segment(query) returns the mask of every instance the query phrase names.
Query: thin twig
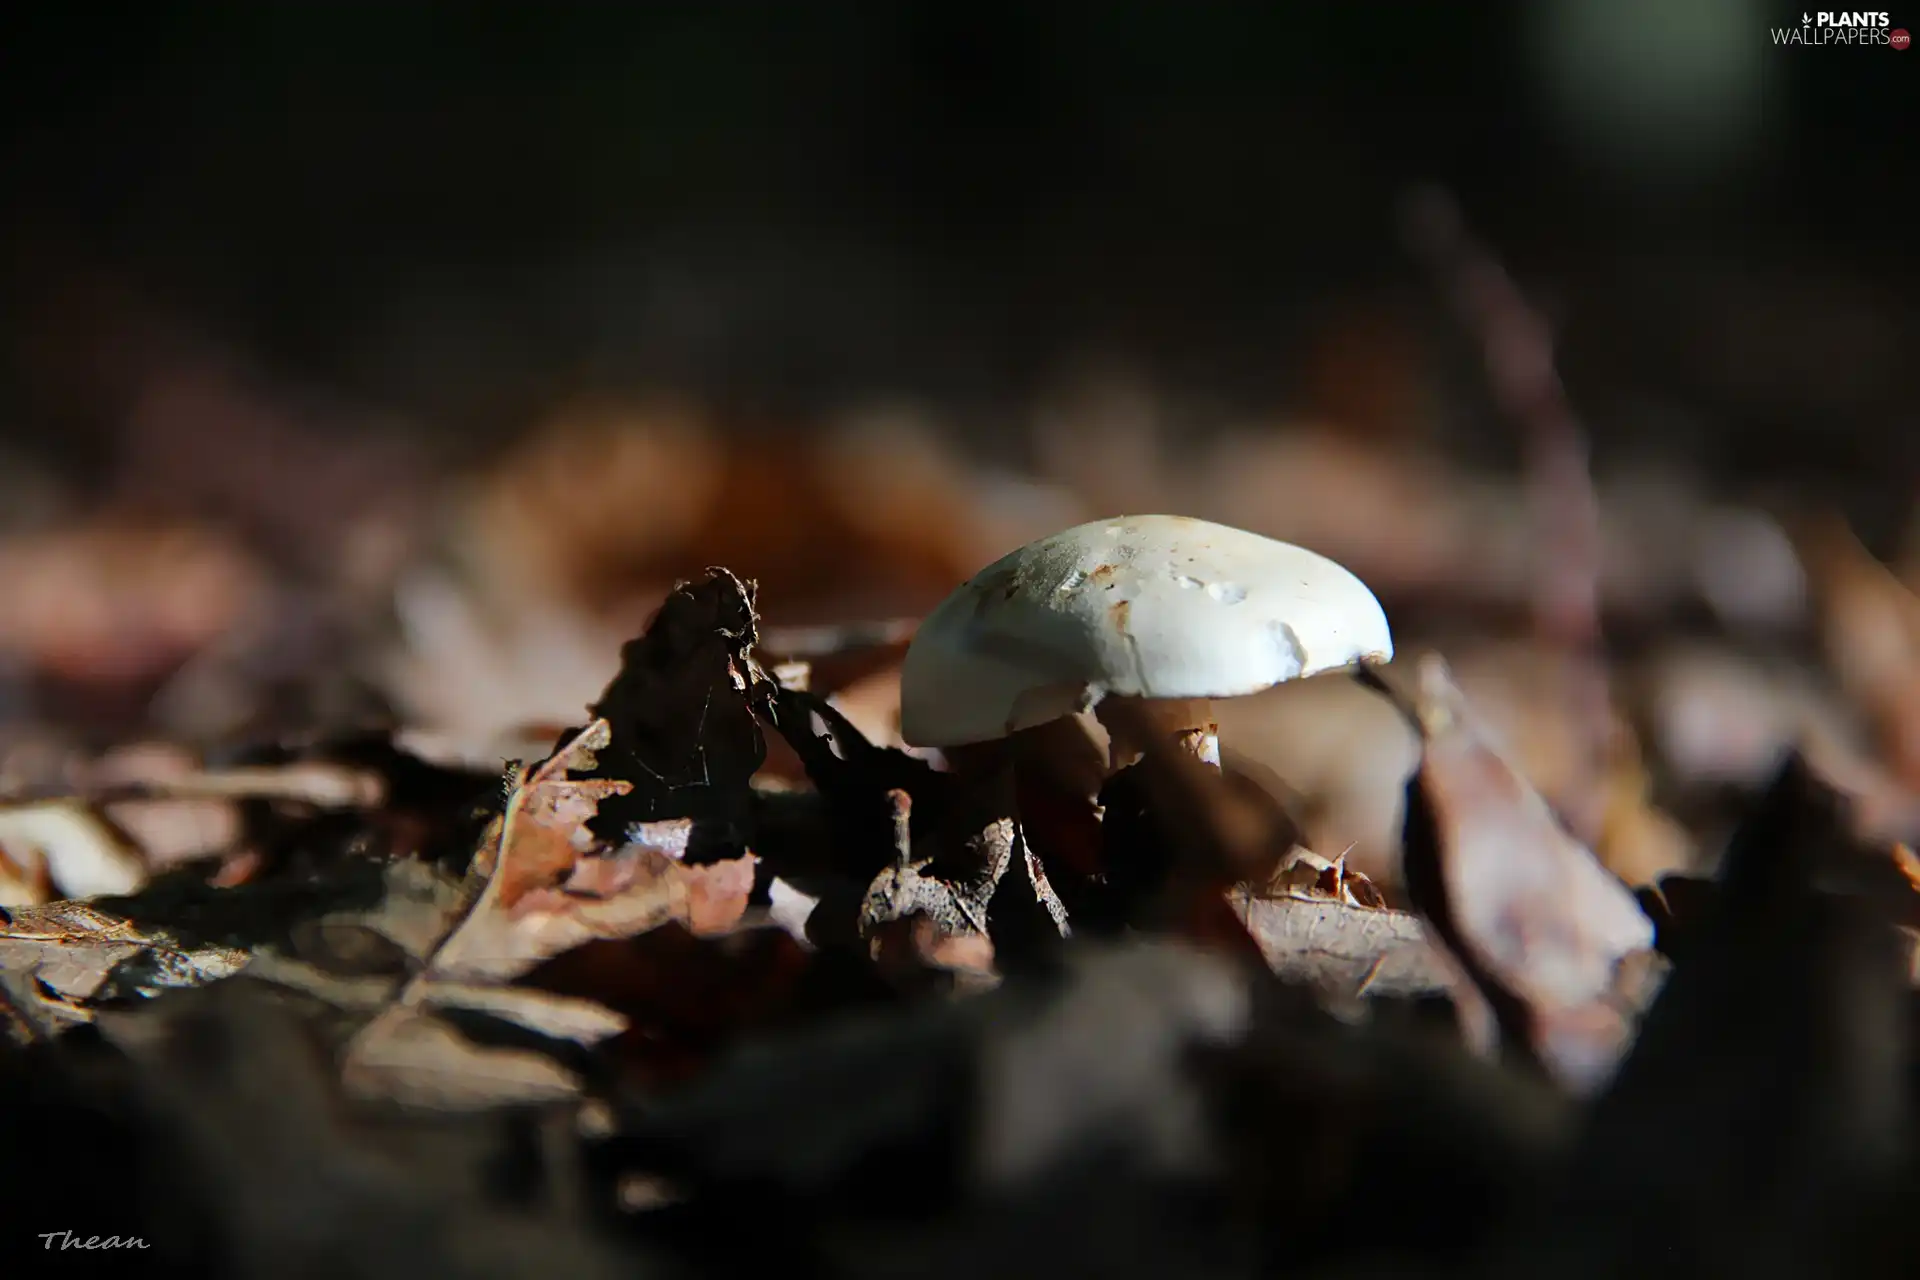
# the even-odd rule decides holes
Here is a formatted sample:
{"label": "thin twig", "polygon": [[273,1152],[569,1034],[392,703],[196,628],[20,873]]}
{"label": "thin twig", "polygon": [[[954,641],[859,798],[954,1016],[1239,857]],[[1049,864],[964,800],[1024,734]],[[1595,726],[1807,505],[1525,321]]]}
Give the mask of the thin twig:
{"label": "thin twig", "polygon": [[1494,400],[1519,432],[1535,538],[1535,582],[1531,597],[1535,629],[1543,640],[1561,650],[1569,660],[1579,725],[1590,746],[1590,776],[1566,801],[1568,824],[1589,843],[1598,837],[1605,810],[1604,772],[1611,725],[1606,675],[1600,658],[1603,638],[1599,590],[1602,554],[1599,503],[1591,478],[1588,441],[1556,370],[1551,328],[1496,257],[1468,231],[1456,202],[1444,191],[1418,192],[1405,203],[1404,232],[1408,247],[1434,275],[1481,346]]}
{"label": "thin twig", "polygon": [[896,618],[810,626],[765,627],[761,629],[758,647],[765,653],[785,659],[824,659],[864,649],[888,647],[904,643],[912,637],[919,624],[918,618]]}

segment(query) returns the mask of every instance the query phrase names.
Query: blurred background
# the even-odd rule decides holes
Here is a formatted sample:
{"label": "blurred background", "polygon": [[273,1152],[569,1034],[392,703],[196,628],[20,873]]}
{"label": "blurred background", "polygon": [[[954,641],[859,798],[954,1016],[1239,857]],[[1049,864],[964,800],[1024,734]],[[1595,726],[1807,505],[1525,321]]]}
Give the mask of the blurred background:
{"label": "blurred background", "polygon": [[[1920,768],[1913,514],[1920,292],[1907,259],[1920,214],[1911,142],[1920,112],[1920,52],[1776,44],[1801,10],[1752,0],[1578,0],[1414,6],[971,5],[11,6],[1,22],[0,706],[9,786],[57,775],[66,752],[150,734],[208,749],[396,721],[482,756],[519,727],[576,719],[665,588],[711,563],[757,578],[772,624],[912,616],[1011,546],[1084,518],[1148,508],[1206,516],[1315,546],[1372,582],[1408,643],[1438,644],[1556,804],[1594,746],[1612,796],[1594,839],[1646,842],[1664,866],[1693,860],[1722,788],[1749,786],[1786,742],[1815,741],[1888,834],[1908,835]],[[1234,740],[1339,843],[1385,838],[1378,792],[1297,751],[1353,717],[1329,710],[1301,725],[1256,708]],[[1608,677],[1601,702],[1564,684],[1590,636],[1554,625],[1553,582],[1596,582]],[[815,670],[884,739],[894,650]],[[1475,308],[1503,265],[1527,309]],[[1479,250],[1434,248],[1450,199]],[[1537,372],[1547,335],[1572,417]],[[1406,761],[1361,733],[1362,758]]]}

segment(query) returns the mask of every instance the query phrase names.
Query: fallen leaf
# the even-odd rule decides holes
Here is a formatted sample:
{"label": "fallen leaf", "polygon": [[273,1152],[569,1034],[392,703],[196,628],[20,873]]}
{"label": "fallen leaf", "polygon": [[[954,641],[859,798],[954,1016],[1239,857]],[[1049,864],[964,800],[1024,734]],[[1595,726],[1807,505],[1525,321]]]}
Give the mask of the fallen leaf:
{"label": "fallen leaf", "polygon": [[[1613,1055],[1625,1050],[1631,1024],[1604,1002],[1622,958],[1653,946],[1653,927],[1630,892],[1556,822],[1544,802],[1490,745],[1469,705],[1438,657],[1421,661],[1409,705],[1424,739],[1422,765],[1408,792],[1407,885],[1415,905],[1485,994],[1515,1050],[1539,1053],[1564,1084],[1581,1092],[1600,1086]],[[1583,1042],[1562,1033],[1589,1012],[1596,1018]]]}
{"label": "fallen leaf", "polygon": [[82,898],[131,893],[146,882],[147,868],[124,834],[102,819],[91,807],[72,799],[19,804],[0,805],[0,849],[13,864],[25,868],[43,864],[46,877],[63,898]]}
{"label": "fallen leaf", "polygon": [[[262,984],[243,978],[101,1018],[106,1038],[135,1068],[112,1078],[114,1111],[128,1114],[129,1128],[101,1129],[83,1097],[51,1111],[28,1137],[41,1153],[34,1220],[61,1205],[87,1204],[103,1214],[140,1209],[115,1230],[144,1229],[149,1258],[171,1271],[214,1257],[239,1274],[421,1276],[447,1271],[506,1280],[557,1268],[566,1275],[595,1278],[664,1274],[646,1251],[623,1248],[580,1226],[577,1190],[566,1157],[538,1145],[547,1126],[522,1111],[518,1120],[472,1115],[412,1115],[396,1126],[391,1109],[345,1106],[323,1038],[299,1014],[300,1004]],[[563,1078],[539,1058],[463,1063],[463,1046],[426,1023],[392,1049],[432,1054],[431,1072],[416,1079],[421,1097],[436,1106],[461,1105],[505,1084],[527,1099],[562,1097]],[[94,1155],[63,1156],[78,1137],[139,1131],[155,1136],[139,1146],[150,1183],[137,1188],[103,1185]]]}
{"label": "fallen leaf", "polygon": [[361,1031],[342,1065],[342,1083],[349,1095],[370,1099],[385,1099],[432,1110],[456,1111],[557,1102],[577,1096],[581,1086],[578,1076],[541,1052],[477,1045],[448,1024],[416,1007],[392,1009]]}
{"label": "fallen leaf", "polygon": [[534,596],[513,595],[507,603],[486,598],[482,587],[443,570],[421,566],[404,575],[393,593],[399,636],[381,661],[380,682],[404,717],[411,738],[425,739],[437,759],[491,764],[495,756],[509,756],[523,726],[548,723],[573,724],[601,687],[629,629],[614,622],[582,616]]}
{"label": "fallen leaf", "polygon": [[597,755],[611,741],[611,728],[604,719],[596,719],[576,734],[535,771],[515,785],[502,820],[497,852],[491,858],[492,880],[488,889],[502,908],[511,909],[524,895],[562,880],[593,842],[585,824],[605,798],[630,792],[632,785],[616,779],[580,779],[569,776],[597,768]]}
{"label": "fallen leaf", "polygon": [[628,1021],[628,1029],[605,1043],[606,1052],[622,1064],[627,1079],[645,1091],[689,1081],[729,1047],[778,1028],[799,1025],[830,1012],[860,1007],[890,999],[891,993],[866,962],[848,955],[810,950],[778,927],[746,928],[718,937],[700,938],[676,922],[641,934],[586,943],[551,959],[521,980],[527,988],[598,1002]]}
{"label": "fallen leaf", "polygon": [[570,1041],[589,1046],[626,1030],[627,1020],[597,1002],[563,997],[523,987],[482,986],[438,981],[427,988],[424,1003],[433,1009],[475,1012],[506,1020],[552,1039]]}
{"label": "fallen leaf", "polygon": [[102,803],[101,810],[114,826],[126,833],[139,850],[145,864],[157,871],[225,853],[240,843],[245,828],[237,805],[223,800],[183,798],[179,799],[133,799]]}
{"label": "fallen leaf", "polygon": [[627,937],[677,921],[702,934],[723,934],[740,925],[755,881],[757,859],[751,853],[709,864],[692,864],[673,853],[632,840],[614,851],[576,860],[564,884],[531,891],[511,907],[485,893],[459,927],[434,956],[427,971],[434,980],[507,981],[547,959],[592,940]]}
{"label": "fallen leaf", "polygon": [[1579,1144],[1559,1175],[1543,1182],[1538,1200],[1517,1207],[1511,1230],[1483,1274],[1512,1277],[1727,1274],[1773,1276],[1882,1274],[1893,1244],[1878,1198],[1910,1155],[1907,962],[1880,900],[1901,879],[1885,858],[1853,841],[1836,794],[1794,758],[1748,811],[1727,851],[1717,884],[1704,885],[1671,974],[1641,1023],[1635,1046],[1593,1108]]}
{"label": "fallen leaf", "polygon": [[1359,906],[1320,894],[1296,896],[1254,895],[1239,889],[1228,898],[1270,966],[1282,978],[1314,987],[1339,1000],[1370,996],[1402,998],[1450,993],[1453,985],[1451,969],[1436,950],[1418,916],[1408,912]]}
{"label": "fallen leaf", "polygon": [[0,590],[10,604],[0,619],[0,654],[74,685],[131,688],[160,677],[234,626],[265,592],[266,577],[254,556],[229,537],[198,525],[172,523],[153,524],[111,516],[0,542]]}
{"label": "fallen leaf", "polygon": [[1827,663],[1843,690],[1875,732],[1883,756],[1909,790],[1920,785],[1920,600],[1893,571],[1872,555],[1841,519],[1811,522],[1800,539],[1814,587],[1822,643]]}
{"label": "fallen leaf", "polygon": [[858,918],[858,929],[876,959],[887,961],[884,967],[897,972],[902,949],[938,967],[952,967],[933,959],[934,953],[959,949],[970,956],[978,952],[982,941],[991,955],[989,920],[992,899],[1012,860],[1016,838],[1014,820],[1002,817],[967,838],[965,848],[948,861],[953,869],[944,871],[938,855],[916,851],[911,835],[911,802],[907,792],[897,789],[888,793],[894,824],[896,860],[881,870],[868,887]]}
{"label": "fallen leaf", "polygon": [[9,908],[0,919],[0,972],[36,983],[46,994],[77,1007],[97,998],[139,996],[164,988],[215,982],[240,971],[251,960],[247,952],[218,945],[183,945],[162,931],[144,931],[124,918],[75,900],[42,906]]}
{"label": "fallen leaf", "polygon": [[623,647],[619,671],[590,710],[610,726],[610,740],[600,745],[599,774],[627,780],[622,802],[606,810],[610,821],[621,823],[686,817],[737,830],[744,842],[751,779],[765,761],[766,747],[755,711],[771,716],[771,702],[777,690],[751,655],[757,636],[753,586],[723,569],[710,569],[702,581],[680,585],[669,595],[643,635]]}
{"label": "fallen leaf", "polygon": [[9,970],[0,966],[0,1028],[11,1041],[21,1045],[57,1037],[73,1027],[84,1025],[92,1020],[92,1013],[81,1004],[65,998],[32,972]]}
{"label": "fallen leaf", "polygon": [[1329,900],[1367,909],[1385,909],[1388,905],[1386,896],[1370,878],[1348,866],[1345,853],[1334,859],[1327,859],[1305,847],[1296,847],[1283,857],[1268,883],[1271,892],[1295,897]]}
{"label": "fallen leaf", "polygon": [[1653,777],[1642,758],[1637,737],[1624,729],[1615,735],[1609,746],[1604,783],[1605,804],[1600,831],[1593,851],[1604,866],[1629,886],[1654,885],[1663,875],[1696,870],[1701,859],[1691,832],[1653,802]]}

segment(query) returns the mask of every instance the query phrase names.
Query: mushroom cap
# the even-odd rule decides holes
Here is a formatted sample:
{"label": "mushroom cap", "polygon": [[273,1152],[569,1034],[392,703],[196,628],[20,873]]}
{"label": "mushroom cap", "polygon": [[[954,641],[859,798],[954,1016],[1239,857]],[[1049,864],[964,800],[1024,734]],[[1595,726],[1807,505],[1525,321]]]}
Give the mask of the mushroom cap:
{"label": "mushroom cap", "polygon": [[1139,515],[1088,522],[1029,544],[991,564],[954,592],[924,620],[910,645],[902,670],[902,733],[914,746],[949,747],[996,739],[1094,705],[1108,694],[1173,700],[1239,696],[1369,658],[1390,660],[1393,642],[1383,609],[1364,583],[1342,565],[1309,550],[1230,527],[1180,516]]}

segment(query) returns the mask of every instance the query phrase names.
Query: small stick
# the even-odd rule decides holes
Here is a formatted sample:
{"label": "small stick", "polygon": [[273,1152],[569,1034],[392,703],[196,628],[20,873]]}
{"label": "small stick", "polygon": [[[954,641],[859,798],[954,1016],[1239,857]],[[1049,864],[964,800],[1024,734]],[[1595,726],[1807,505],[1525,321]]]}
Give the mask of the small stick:
{"label": "small stick", "polygon": [[896,788],[887,791],[887,799],[891,810],[893,841],[897,865],[904,868],[913,864],[913,855],[911,833],[911,797],[904,789]]}
{"label": "small stick", "polygon": [[1590,473],[1588,441],[1556,371],[1551,328],[1492,252],[1472,237],[1453,198],[1431,189],[1414,195],[1405,207],[1404,228],[1407,245],[1436,277],[1481,345],[1494,400],[1518,430],[1528,480],[1527,491],[1538,541],[1532,597],[1534,624],[1542,639],[1561,649],[1572,662],[1577,683],[1574,696],[1583,733],[1589,739],[1591,775],[1564,817],[1589,845],[1599,836],[1606,804],[1604,777],[1611,722],[1606,674],[1601,659],[1603,636],[1600,609],[1601,542],[1599,504]]}
{"label": "small stick", "polygon": [[915,618],[897,618],[810,626],[765,627],[761,630],[758,647],[764,652],[781,658],[818,660],[864,649],[890,647],[910,640],[921,620]]}

